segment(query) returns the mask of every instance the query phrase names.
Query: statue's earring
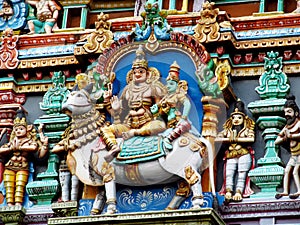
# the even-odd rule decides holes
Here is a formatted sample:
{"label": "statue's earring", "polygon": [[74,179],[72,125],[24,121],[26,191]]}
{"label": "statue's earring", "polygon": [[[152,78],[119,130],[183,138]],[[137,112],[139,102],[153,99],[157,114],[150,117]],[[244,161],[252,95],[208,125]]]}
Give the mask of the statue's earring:
{"label": "statue's earring", "polygon": [[148,79],[147,77],[146,82],[147,84],[151,83],[152,80],[151,77],[152,74],[148,71],[147,70],[147,75]]}

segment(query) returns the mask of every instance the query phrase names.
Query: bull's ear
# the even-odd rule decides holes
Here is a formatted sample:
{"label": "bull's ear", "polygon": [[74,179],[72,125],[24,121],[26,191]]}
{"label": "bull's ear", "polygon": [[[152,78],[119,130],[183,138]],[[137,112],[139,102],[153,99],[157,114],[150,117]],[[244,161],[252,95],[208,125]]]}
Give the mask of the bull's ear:
{"label": "bull's ear", "polygon": [[91,83],[87,85],[84,89],[84,90],[90,94],[92,93],[93,87],[93,83]]}
{"label": "bull's ear", "polygon": [[71,91],[78,91],[79,89],[78,84],[76,84],[72,89]]}

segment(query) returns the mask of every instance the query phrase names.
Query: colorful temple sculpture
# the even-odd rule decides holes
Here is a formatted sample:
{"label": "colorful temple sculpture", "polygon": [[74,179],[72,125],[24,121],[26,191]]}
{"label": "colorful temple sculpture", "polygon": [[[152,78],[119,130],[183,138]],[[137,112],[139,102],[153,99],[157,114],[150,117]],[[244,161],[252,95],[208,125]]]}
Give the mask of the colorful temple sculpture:
{"label": "colorful temple sculpture", "polygon": [[300,1],[256,1],[218,0],[209,2],[200,0],[148,0],[126,1],[82,0],[0,0],[0,224],[20,225],[47,224],[151,224],[264,225],[299,224],[300,196],[299,98],[300,48]]}

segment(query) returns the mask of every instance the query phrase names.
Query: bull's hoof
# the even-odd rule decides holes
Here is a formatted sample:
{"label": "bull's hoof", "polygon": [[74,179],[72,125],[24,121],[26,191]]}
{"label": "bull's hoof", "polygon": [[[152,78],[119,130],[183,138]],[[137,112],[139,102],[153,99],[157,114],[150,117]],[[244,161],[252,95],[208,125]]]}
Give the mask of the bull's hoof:
{"label": "bull's hoof", "polygon": [[90,215],[97,215],[101,214],[100,210],[98,209],[93,208],[90,213]]}
{"label": "bull's hoof", "polygon": [[115,214],[117,212],[116,205],[117,204],[110,204],[107,206],[107,210],[106,214]]}
{"label": "bull's hoof", "polygon": [[198,196],[194,196],[192,199],[192,209],[200,209],[203,204],[204,204],[204,200],[202,195]]}

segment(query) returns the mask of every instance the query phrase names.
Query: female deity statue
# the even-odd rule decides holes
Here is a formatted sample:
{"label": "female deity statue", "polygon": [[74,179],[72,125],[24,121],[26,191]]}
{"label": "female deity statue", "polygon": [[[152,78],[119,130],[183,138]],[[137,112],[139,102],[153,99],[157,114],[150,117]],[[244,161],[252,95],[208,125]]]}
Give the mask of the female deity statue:
{"label": "female deity statue", "polygon": [[[187,96],[188,85],[185,80],[179,80],[179,75],[180,67],[175,60],[170,67],[169,73],[167,78],[167,82],[166,86],[169,93],[164,97],[156,104],[151,107],[151,111],[156,118],[159,115],[163,116],[166,115],[167,117],[167,128],[174,128],[168,135],[165,141],[165,145],[168,149],[172,149],[172,144],[171,146],[172,141],[179,137],[182,133],[186,132],[192,128],[187,118],[191,108],[191,103]],[[182,114],[180,111],[181,105],[183,107]]]}

